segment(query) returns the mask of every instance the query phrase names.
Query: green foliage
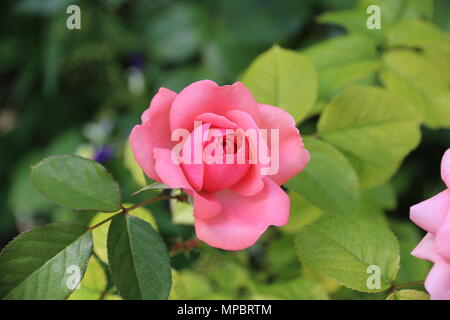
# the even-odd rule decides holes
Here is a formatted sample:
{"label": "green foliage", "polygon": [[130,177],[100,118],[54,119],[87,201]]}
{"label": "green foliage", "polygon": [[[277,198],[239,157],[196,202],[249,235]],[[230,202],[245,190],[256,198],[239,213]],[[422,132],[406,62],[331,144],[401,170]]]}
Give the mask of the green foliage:
{"label": "green foliage", "polygon": [[366,171],[381,171],[398,163],[413,149],[417,146],[420,140],[419,122],[413,109],[388,91],[376,87],[352,86],[334,99],[325,107],[318,124],[318,133],[325,140],[339,148],[350,156],[349,160],[355,163],[355,168],[360,176],[374,175]]}
{"label": "green foliage", "polygon": [[304,278],[299,278],[293,281],[283,282],[271,285],[262,286],[256,289],[255,299],[269,299],[300,300],[328,300],[328,296],[324,289],[318,282],[311,279]]}
{"label": "green foliage", "polygon": [[387,91],[374,87],[352,86],[329,103],[325,108],[318,124],[318,132],[325,140],[366,162],[375,164],[384,165],[397,161],[405,156],[418,145],[420,138],[419,124],[416,115],[410,107],[404,104],[393,95]]}
{"label": "green foliage", "polygon": [[450,127],[450,94],[448,88],[448,81],[446,77],[433,62],[420,54],[410,51],[393,51],[387,53],[383,58],[384,67],[380,73],[380,77],[384,85],[400,96],[417,110],[424,122],[431,127]]}
{"label": "green foliage", "polygon": [[0,254],[0,298],[17,300],[18,299],[30,300],[35,299],[66,299],[77,285],[76,276],[80,281],[85,271],[92,252],[92,233],[85,228],[72,224],[51,224],[42,227],[36,228],[21,234],[12,241]]}
{"label": "green foliage", "polygon": [[140,219],[132,216],[119,214],[112,220],[108,235],[108,240],[107,244],[109,265],[110,265],[112,277],[122,297],[133,300],[164,299],[168,299],[171,283],[171,271],[167,251],[165,245],[160,237],[151,225]]}
{"label": "green foliage", "polygon": [[297,121],[301,120],[306,116],[313,106],[317,95],[317,74],[313,65],[299,53],[275,46],[261,55],[253,62],[245,73],[242,80],[252,93],[258,102],[279,107],[290,113]]}
{"label": "green foliage", "polygon": [[[92,230],[94,246],[94,252],[99,259],[105,263],[109,262],[108,261],[107,246],[107,237],[109,228],[111,221],[106,222]],[[141,207],[133,210],[132,215],[141,219],[150,224],[154,229],[158,230],[156,222],[154,217],[150,211],[145,208]],[[116,213],[107,214],[103,213],[98,213],[93,216],[89,224],[89,225],[94,226],[100,223],[106,219],[110,218],[116,214]],[[126,207],[131,205],[125,204]]]}
{"label": "green foliage", "polygon": [[303,197],[296,192],[291,190],[288,193],[290,200],[290,206],[291,212],[288,223],[280,228],[287,233],[294,233],[300,230],[305,226],[316,221],[326,213],[308,201]]}
{"label": "green foliage", "polygon": [[[424,235],[408,219],[409,206],[441,190],[438,165],[440,152],[448,146],[450,122],[450,12],[447,0],[250,0],[237,4],[232,1],[92,1],[82,0],[82,30],[67,32],[64,21],[68,1],[4,0],[0,50],[0,138],[4,152],[0,160],[0,229],[0,241],[8,242],[15,233],[28,229],[7,245],[0,255],[0,299],[167,299],[189,299],[429,299],[425,292],[403,289],[402,284],[425,279],[431,263],[414,258],[410,253]],[[269,229],[253,247],[240,252],[222,252],[196,241],[192,203],[173,199],[129,210],[125,209],[160,194],[182,195],[183,190],[163,190],[167,187],[149,180],[137,164],[126,139],[160,85],[178,92],[194,81],[209,78],[224,86],[240,78],[259,102],[281,107],[294,116],[311,157],[306,169],[286,184],[292,210],[288,225]],[[382,30],[367,29],[368,5],[380,5]],[[368,290],[368,265],[381,266],[381,288]],[[73,274],[64,272],[69,263],[80,266],[81,282],[73,292],[66,284]],[[47,221],[74,221],[78,225],[54,224],[33,228]],[[73,156],[51,156],[57,154],[76,154],[102,163]],[[112,150],[111,156],[100,155],[104,147]],[[94,211],[80,214],[70,209]],[[42,159],[32,170],[30,183],[30,166]],[[170,266],[166,244],[174,249],[170,251]],[[65,207],[56,207],[44,197]],[[120,186],[105,169],[112,171]]]}
{"label": "green foliage", "polygon": [[[352,289],[365,292],[379,292],[388,289],[392,284],[398,271],[400,258],[398,241],[387,227],[360,219],[356,219],[345,217],[330,216],[322,219],[318,222],[305,228],[299,232],[296,240],[297,252],[304,266],[320,274],[334,279],[343,285]],[[373,265],[380,267],[380,288],[369,288],[367,282],[370,275],[368,268]]]}
{"label": "green foliage", "polygon": [[360,35],[354,34],[339,36],[319,43],[303,50],[303,54],[315,64],[319,72],[319,98],[328,100],[333,97],[343,89],[351,84],[372,84],[374,79],[374,75],[381,65],[376,50],[376,43],[370,39]]}
{"label": "green foliage", "polygon": [[108,212],[116,211],[120,209],[120,188],[109,173],[101,165],[94,161],[74,156],[63,155],[49,157],[31,168],[31,180],[35,188],[50,200],[58,204],[77,210],[84,210]]}
{"label": "green foliage", "polygon": [[332,146],[315,138],[305,138],[305,148],[310,152],[311,159],[307,167],[299,174],[287,183],[288,187],[302,195],[309,201],[326,212],[339,213],[345,213],[354,211],[358,203],[358,180],[356,174],[348,160],[336,149]]}
{"label": "green foliage", "polygon": [[[405,20],[417,19],[423,17],[430,18],[433,14],[433,0],[407,0],[403,1],[379,0],[359,0],[357,5],[354,9],[349,9],[327,12],[319,16],[318,22],[338,25],[343,27],[351,33],[362,34],[375,40],[381,42],[386,32],[398,23]],[[371,5],[376,5],[380,7],[382,18],[382,29],[371,29],[367,28],[366,21],[368,17],[367,9]]]}
{"label": "green foliage", "polygon": [[392,293],[388,296],[386,300],[430,300],[430,298],[428,294],[422,291],[407,289],[403,289],[405,290],[396,291]]}

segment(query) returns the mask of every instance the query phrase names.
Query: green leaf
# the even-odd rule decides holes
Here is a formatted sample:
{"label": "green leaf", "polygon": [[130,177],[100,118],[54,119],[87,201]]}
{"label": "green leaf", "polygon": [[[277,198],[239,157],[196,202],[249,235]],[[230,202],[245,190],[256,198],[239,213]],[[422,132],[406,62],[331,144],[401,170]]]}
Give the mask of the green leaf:
{"label": "green leaf", "polygon": [[368,60],[372,60],[377,57],[376,44],[369,38],[355,34],[347,34],[340,36],[334,37],[318,43],[303,50],[302,53],[306,58],[310,59],[319,70],[324,70],[328,68],[353,62]]}
{"label": "green leaf", "polygon": [[[111,222],[109,221],[92,230],[94,246],[94,252],[99,259],[105,263],[108,263],[107,244],[107,239],[109,227]],[[152,225],[152,227],[158,230],[157,224],[155,219],[152,213],[148,209],[143,207],[135,208],[131,213],[132,215],[141,219]],[[92,219],[88,225],[93,226],[107,219],[116,214],[117,213],[97,213]],[[130,207],[132,204],[124,204],[125,207]]]}
{"label": "green leaf", "polygon": [[66,299],[83,276],[92,252],[92,234],[84,227],[67,223],[65,224],[51,224],[33,229],[21,234],[5,247],[0,256],[0,298],[4,299],[25,300],[50,300]]}
{"label": "green leaf", "polygon": [[358,202],[358,180],[355,172],[348,160],[336,149],[327,143],[314,138],[304,138],[305,147],[310,153],[311,158],[307,167],[299,174],[286,183],[289,188],[297,192],[313,204],[326,212],[339,213],[347,213],[355,210]]}
{"label": "green leaf", "polygon": [[165,184],[157,182],[155,182],[153,183],[145,186],[137,191],[133,193],[132,192],[132,196],[136,195],[144,191],[148,190],[152,190],[171,189],[171,187],[170,187]]}
{"label": "green leaf", "polygon": [[448,89],[448,81],[446,77],[431,60],[418,53],[410,51],[393,51],[385,54],[383,58],[384,66],[380,73],[381,80],[385,86],[397,94],[417,110],[426,125],[434,128],[439,127],[450,127],[450,93]]}
{"label": "green leaf", "polygon": [[328,68],[320,73],[320,82],[319,95],[325,99],[333,98],[333,97],[351,84],[373,84],[375,81],[375,72],[378,71],[381,66],[381,62],[377,60],[369,61],[362,61],[352,62],[348,64],[336,66],[332,68]]}
{"label": "green leaf", "polygon": [[[399,266],[399,246],[397,240],[391,231],[386,227],[366,220],[346,217],[327,216],[316,223],[306,227],[299,232],[296,241],[297,251],[301,264],[317,273],[334,279],[346,287],[363,292],[380,292],[389,288],[397,273]],[[368,266],[378,266],[380,271],[380,288],[369,288],[367,284],[370,276],[375,274],[368,272]]]}
{"label": "green leaf", "polygon": [[297,122],[302,120],[313,107],[317,96],[317,73],[314,66],[298,52],[293,51],[274,46],[255,59],[245,73],[242,79],[243,83],[249,88],[258,102],[271,105],[282,108],[291,114]]}
{"label": "green leaf", "polygon": [[122,297],[129,300],[143,300],[168,299],[171,283],[171,270],[167,250],[164,243],[159,235],[151,225],[140,219],[129,215],[120,214],[113,219],[110,226],[108,236],[108,258],[111,270],[112,277]]}
{"label": "green leaf", "polygon": [[430,59],[438,68],[446,79],[450,82],[450,36],[438,28],[435,24],[421,20],[413,20],[401,23],[391,30],[387,36],[387,45],[391,47],[408,46],[412,48],[420,48],[424,56]]}
{"label": "green leaf", "polygon": [[[433,0],[405,0],[401,1],[383,0],[360,0],[356,8],[344,10],[329,11],[319,16],[318,21],[322,23],[335,24],[341,26],[351,33],[362,34],[375,40],[381,42],[387,31],[401,21],[426,17],[431,18],[433,13]],[[367,11],[368,5],[376,5],[380,7],[381,17],[381,29],[371,29],[367,28],[367,20],[370,15]]]}
{"label": "green leaf", "polygon": [[404,290],[396,291],[392,293],[388,296],[386,300],[430,300],[430,299],[429,295],[425,292],[417,290],[405,289]]}
{"label": "green leaf", "polygon": [[383,209],[387,209],[391,210],[395,209],[397,205],[397,201],[395,191],[391,184],[387,184],[378,186],[364,191],[366,197],[368,201],[379,207]]}
{"label": "green leaf", "polygon": [[420,20],[412,20],[410,21],[405,21],[395,26],[387,35],[386,39],[387,45],[391,47],[398,46],[403,46],[420,47],[425,46],[430,43],[437,41],[445,41],[445,33],[438,28],[435,24],[426,21]]}
{"label": "green leaf", "polygon": [[121,198],[119,186],[113,179],[106,169],[97,162],[76,156],[64,155],[50,156],[31,168],[31,180],[34,187],[50,200],[56,203],[75,210],[84,210],[108,212],[113,212],[119,210]]}
{"label": "green leaf", "polygon": [[332,38],[319,43],[302,51],[306,58],[310,59],[318,69],[319,73],[319,96],[324,99],[331,98],[343,89],[350,84],[368,84],[373,82],[375,70],[378,70],[381,64],[377,57],[376,47],[376,43],[367,37],[355,34],[350,34]]}
{"label": "green leaf", "polygon": [[403,159],[387,164],[375,164],[366,162],[362,160],[348,152],[343,151],[347,157],[356,171],[358,175],[359,180],[361,188],[370,188],[378,186],[388,181],[397,171],[400,167],[403,161]]}
{"label": "green leaf", "polygon": [[321,115],[318,125],[318,132],[320,136],[330,143],[361,160],[370,164],[380,166],[387,166],[400,161],[413,149],[417,146],[420,140],[419,122],[413,109],[388,91],[376,87],[362,86],[351,86],[329,103]]}

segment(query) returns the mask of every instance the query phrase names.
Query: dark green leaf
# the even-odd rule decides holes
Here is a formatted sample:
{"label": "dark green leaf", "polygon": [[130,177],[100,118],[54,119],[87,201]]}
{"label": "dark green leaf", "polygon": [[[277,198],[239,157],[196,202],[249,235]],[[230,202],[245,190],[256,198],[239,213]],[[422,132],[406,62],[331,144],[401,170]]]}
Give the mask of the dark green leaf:
{"label": "dark green leaf", "polygon": [[164,243],[158,234],[150,224],[138,218],[128,215],[119,214],[112,221],[109,229],[107,246],[109,263],[113,280],[123,298],[130,300],[143,300],[168,299],[171,283],[171,270],[167,250]]}
{"label": "dark green leaf", "polygon": [[[299,232],[296,240],[297,250],[302,265],[321,275],[327,276],[352,289],[365,292],[380,292],[389,288],[396,276],[399,266],[399,245],[397,239],[387,227],[363,219],[335,216],[327,216],[316,223],[306,227]],[[369,277],[374,275],[368,268],[372,266],[379,267],[379,288],[368,286]]]}
{"label": "dark green leaf", "polygon": [[84,275],[89,258],[92,252],[92,234],[84,227],[72,224],[52,224],[32,229],[19,235],[0,253],[0,299],[22,299],[26,300],[45,299],[66,299]]}
{"label": "dark green leaf", "polygon": [[63,155],[49,157],[32,167],[31,174],[31,180],[34,187],[50,200],[58,204],[77,210],[92,210],[106,212],[113,212],[119,210],[121,198],[119,186],[105,168],[97,162],[76,156]]}

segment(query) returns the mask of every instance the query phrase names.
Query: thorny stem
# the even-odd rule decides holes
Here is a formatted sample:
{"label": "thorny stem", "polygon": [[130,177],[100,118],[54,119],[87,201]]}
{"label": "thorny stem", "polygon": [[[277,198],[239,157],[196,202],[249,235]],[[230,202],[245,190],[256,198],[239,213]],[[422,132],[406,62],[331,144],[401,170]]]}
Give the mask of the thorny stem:
{"label": "thorny stem", "polygon": [[92,230],[98,227],[111,220],[116,216],[120,214],[126,214],[131,211],[138,208],[151,203],[161,200],[172,199],[176,199],[180,201],[185,201],[187,200],[185,196],[181,195],[175,196],[161,195],[141,202],[130,207],[126,208],[122,205],[120,205],[122,209],[121,211],[114,215],[100,222],[93,226],[89,227],[89,230]]}

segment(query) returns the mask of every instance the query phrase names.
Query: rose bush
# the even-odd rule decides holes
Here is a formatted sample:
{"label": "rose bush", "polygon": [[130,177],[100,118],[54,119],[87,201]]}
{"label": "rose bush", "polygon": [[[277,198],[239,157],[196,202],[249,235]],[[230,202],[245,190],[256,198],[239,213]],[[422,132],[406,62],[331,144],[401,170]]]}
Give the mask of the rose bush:
{"label": "rose bush", "polygon": [[425,283],[425,287],[430,294],[432,299],[450,299],[450,199],[450,149],[448,149],[443,157],[441,165],[441,176],[447,187],[447,189],[433,197],[411,207],[410,214],[410,219],[420,227],[428,232],[424,238],[412,252],[415,257],[431,261],[434,265],[427,277]]}
{"label": "rose bush", "polygon": [[[249,90],[240,82],[225,86],[218,86],[214,81],[204,80],[193,83],[177,94],[170,90],[163,88],[155,95],[149,107],[142,115],[142,124],[134,127],[130,136],[131,147],[136,160],[148,177],[174,188],[182,188],[194,201],[195,230],[198,238],[212,246],[228,250],[239,250],[252,246],[269,225],[281,226],[288,222],[290,205],[289,199],[280,186],[304,169],[309,160],[309,153],[303,146],[303,142],[294,120],[286,111],[273,106],[257,103]],[[224,148],[231,140],[234,160],[240,156],[244,158],[244,162],[235,161],[223,163],[210,162],[203,153],[199,162],[181,163],[174,161],[173,153],[179,141],[174,141],[172,134],[181,128],[191,134],[182,142],[181,150],[184,154],[199,147],[203,150],[221,135]],[[255,136],[234,136],[230,139],[226,133],[230,130],[254,130]],[[261,152],[267,152],[271,162],[277,162],[275,171],[267,170],[270,164],[261,162]],[[260,133],[265,129],[267,133],[276,132],[276,140]],[[194,126],[195,121],[201,122],[201,126]],[[201,138],[195,139],[197,133]],[[229,153],[225,150],[224,157]]]}

